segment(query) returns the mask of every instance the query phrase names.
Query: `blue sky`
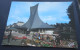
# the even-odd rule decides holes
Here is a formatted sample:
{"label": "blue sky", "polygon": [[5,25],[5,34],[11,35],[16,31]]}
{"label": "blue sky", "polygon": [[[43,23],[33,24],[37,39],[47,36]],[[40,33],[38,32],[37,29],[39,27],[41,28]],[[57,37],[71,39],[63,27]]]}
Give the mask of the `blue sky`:
{"label": "blue sky", "polygon": [[12,2],[11,5],[9,14],[7,24],[8,25],[15,23],[19,22],[17,21],[27,22],[30,16],[30,7],[33,6],[34,6],[38,3],[39,3],[38,9],[38,13],[41,20],[45,23],[51,24],[62,23],[69,23],[70,19],[68,17],[67,13],[67,9],[71,4],[72,2]]}

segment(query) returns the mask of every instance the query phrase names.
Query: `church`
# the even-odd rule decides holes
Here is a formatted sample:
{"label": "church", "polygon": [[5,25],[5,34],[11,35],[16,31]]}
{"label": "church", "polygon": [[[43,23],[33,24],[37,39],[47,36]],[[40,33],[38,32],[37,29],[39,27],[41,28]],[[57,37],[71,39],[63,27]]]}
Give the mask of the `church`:
{"label": "church", "polygon": [[[46,33],[50,34],[51,32],[52,35],[54,31],[53,31],[55,27],[43,22],[39,17],[38,12],[38,5],[40,4],[36,4],[35,6],[30,7],[30,16],[27,22],[22,25],[23,26],[19,26],[17,25],[13,27],[19,30],[17,31],[19,31],[25,34],[29,34],[30,32],[34,32],[32,33],[36,32],[44,34],[44,33],[48,34]],[[50,33],[49,33],[49,32],[50,32]]]}

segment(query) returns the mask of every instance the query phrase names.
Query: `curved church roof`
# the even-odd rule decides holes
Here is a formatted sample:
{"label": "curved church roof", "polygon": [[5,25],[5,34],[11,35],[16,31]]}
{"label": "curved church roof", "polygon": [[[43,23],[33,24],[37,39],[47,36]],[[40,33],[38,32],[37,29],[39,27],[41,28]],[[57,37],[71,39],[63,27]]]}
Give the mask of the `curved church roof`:
{"label": "curved church roof", "polygon": [[23,25],[22,24],[21,28],[33,29],[38,28],[56,28],[45,23],[39,18],[38,13],[38,4],[37,4],[34,6],[30,7],[30,17],[28,21]]}

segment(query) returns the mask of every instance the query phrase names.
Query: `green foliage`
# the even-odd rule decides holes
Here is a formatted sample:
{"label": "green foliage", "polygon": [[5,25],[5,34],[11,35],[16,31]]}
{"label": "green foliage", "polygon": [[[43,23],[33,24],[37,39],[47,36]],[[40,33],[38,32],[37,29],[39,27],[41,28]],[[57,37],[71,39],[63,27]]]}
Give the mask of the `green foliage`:
{"label": "green foliage", "polygon": [[71,21],[69,23],[71,27],[75,30],[75,26],[74,15],[73,2],[68,8],[67,12],[69,17]]}
{"label": "green foliage", "polygon": [[54,47],[51,45],[47,44],[43,44],[44,47]]}

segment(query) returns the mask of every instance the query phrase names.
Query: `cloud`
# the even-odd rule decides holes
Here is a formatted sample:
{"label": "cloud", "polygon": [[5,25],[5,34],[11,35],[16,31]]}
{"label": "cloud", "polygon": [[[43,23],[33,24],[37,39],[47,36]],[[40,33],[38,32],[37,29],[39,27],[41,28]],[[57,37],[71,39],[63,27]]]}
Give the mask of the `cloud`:
{"label": "cloud", "polygon": [[52,24],[61,23],[69,23],[70,19],[64,18],[65,17],[60,17],[48,16],[41,16],[40,20],[41,19],[44,23]]}
{"label": "cloud", "polygon": [[39,3],[38,10],[39,17],[40,17],[43,22],[49,22],[47,23],[52,24],[53,22],[53,24],[58,22],[59,24],[61,22],[68,23],[70,20],[68,17],[66,12],[68,11],[66,10],[71,3],[72,2],[12,2],[10,11],[9,15],[8,24],[15,22],[20,21],[26,22],[29,18],[30,14],[30,7],[36,5],[38,3]]}
{"label": "cloud", "polygon": [[55,20],[55,18],[51,16],[41,16],[41,19],[44,21],[51,21]]}
{"label": "cloud", "polygon": [[14,16],[12,16],[8,18],[8,20],[7,25],[14,24],[12,23],[17,23],[19,21],[25,22],[25,24],[28,20],[28,18],[24,17]]}

